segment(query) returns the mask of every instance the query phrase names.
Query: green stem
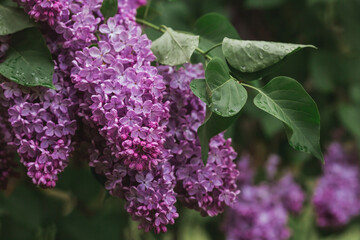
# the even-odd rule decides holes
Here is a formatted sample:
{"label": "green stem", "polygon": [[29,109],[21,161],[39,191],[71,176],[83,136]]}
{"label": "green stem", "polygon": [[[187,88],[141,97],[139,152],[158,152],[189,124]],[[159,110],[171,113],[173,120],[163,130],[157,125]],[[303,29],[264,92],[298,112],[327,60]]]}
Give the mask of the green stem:
{"label": "green stem", "polygon": [[149,0],[145,10],[144,17],[144,19],[146,19],[148,15],[151,3],[152,0]]}
{"label": "green stem", "polygon": [[136,18],[136,22],[140,24],[144,25],[160,32],[163,32],[164,34],[165,30],[160,27],[153,24],[145,20]]}
{"label": "green stem", "polygon": [[207,54],[214,49],[218,47],[222,46],[222,43],[219,43],[213,46],[209,49],[206,51],[205,50],[205,54]]}
{"label": "green stem", "polygon": [[[153,24],[143,19],[140,19],[136,18],[136,22],[140,24],[144,25],[160,32],[166,33],[166,28],[165,26],[161,27]],[[212,58],[211,56],[207,54],[207,53],[213,49],[209,49],[208,51],[205,51],[199,48],[196,48],[195,51],[196,51],[202,55],[205,59],[211,60]]]}
{"label": "green stem", "polygon": [[212,60],[212,57],[206,53],[206,52],[199,48],[196,48],[195,51],[196,51],[202,55],[203,55],[203,57],[209,60]]}
{"label": "green stem", "polygon": [[98,31],[93,34],[96,36],[96,37],[98,41],[98,42],[102,40],[101,39]]}
{"label": "green stem", "polygon": [[246,84],[242,82],[239,83],[244,86],[255,90],[261,93],[263,92],[258,88],[254,86],[247,84]]}

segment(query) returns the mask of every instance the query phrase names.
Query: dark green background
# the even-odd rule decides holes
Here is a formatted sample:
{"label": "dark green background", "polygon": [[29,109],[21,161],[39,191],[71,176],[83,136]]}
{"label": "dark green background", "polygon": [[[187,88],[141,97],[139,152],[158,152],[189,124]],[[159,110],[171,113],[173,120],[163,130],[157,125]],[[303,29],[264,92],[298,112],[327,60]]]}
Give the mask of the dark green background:
{"label": "dark green background", "polygon": [[[297,79],[306,89],[317,103],[321,114],[321,142],[323,150],[332,140],[340,140],[348,145],[359,145],[360,135],[360,4],[360,0],[226,0],[177,0],[169,1],[153,0],[148,16],[148,20],[157,24],[164,24],[178,30],[190,31],[197,18],[208,12],[218,12],[228,17],[237,29],[242,39],[312,44],[318,47],[318,51],[306,50],[291,57],[277,72],[257,83],[261,86],[275,76],[284,75]],[[58,239],[77,240],[114,239],[138,240],[143,239],[213,240],[225,239],[221,230],[221,216],[213,218],[203,218],[198,213],[185,209],[178,205],[180,216],[175,225],[170,227],[168,233],[157,236],[137,231],[137,225],[123,209],[123,201],[110,197],[92,175],[88,167],[74,159],[64,173],[60,174],[57,188],[52,190],[43,190],[35,187],[25,175],[11,182],[7,191],[0,194],[0,240],[23,240],[32,239],[47,240]],[[277,153],[283,158],[282,167],[291,168],[310,197],[317,178],[321,173],[321,163],[310,155],[297,152],[289,146],[281,122],[256,109],[250,100],[237,122],[226,135],[233,137],[235,149],[240,152],[247,151],[253,155],[253,165],[259,169],[258,182],[263,178],[261,168],[269,153]],[[360,224],[356,219],[344,229],[319,230],[314,225],[314,219],[312,207],[308,205],[299,217],[292,217],[289,224],[292,228],[294,240],[322,239],[355,240],[360,239]],[[158,37],[157,33],[146,30],[151,38]],[[251,92],[249,98],[253,98]]]}

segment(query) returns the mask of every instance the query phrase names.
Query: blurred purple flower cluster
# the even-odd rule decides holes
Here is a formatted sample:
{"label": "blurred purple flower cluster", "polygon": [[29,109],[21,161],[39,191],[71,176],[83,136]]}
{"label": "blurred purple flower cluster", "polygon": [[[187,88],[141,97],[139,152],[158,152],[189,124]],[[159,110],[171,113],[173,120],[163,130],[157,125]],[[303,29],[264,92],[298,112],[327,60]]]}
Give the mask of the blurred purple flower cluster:
{"label": "blurred purple flower cluster", "polygon": [[253,183],[254,172],[250,166],[250,157],[246,154],[238,163],[238,168],[240,172],[240,177],[238,180],[238,184],[241,190],[239,197],[228,212],[225,221],[225,229],[228,240],[251,240],[255,239],[264,240],[284,240],[289,239],[291,233],[287,225],[288,217],[289,213],[300,213],[305,199],[305,195],[299,185],[295,183],[293,177],[289,172],[278,180],[274,180],[274,175],[278,172],[277,165],[279,162],[279,158],[273,155],[268,159],[267,172],[268,182],[257,185]]}
{"label": "blurred purple flower cluster", "polygon": [[360,215],[360,167],[356,157],[358,155],[353,152],[346,152],[340,143],[335,142],[330,145],[325,156],[324,174],[320,179],[314,193],[312,201],[316,211],[318,227],[333,227],[337,228],[345,225],[355,216]]}

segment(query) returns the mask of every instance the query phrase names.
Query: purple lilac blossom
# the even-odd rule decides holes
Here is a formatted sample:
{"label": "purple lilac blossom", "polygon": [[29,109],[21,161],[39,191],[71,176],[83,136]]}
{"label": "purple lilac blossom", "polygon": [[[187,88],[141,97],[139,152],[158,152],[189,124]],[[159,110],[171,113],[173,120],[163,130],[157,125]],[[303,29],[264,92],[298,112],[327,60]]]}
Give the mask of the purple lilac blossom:
{"label": "purple lilac blossom", "polygon": [[287,225],[288,217],[289,213],[298,213],[302,208],[305,196],[299,185],[295,183],[290,172],[278,180],[276,180],[272,177],[277,174],[278,170],[276,165],[279,163],[279,159],[276,155],[271,155],[268,160],[267,166],[272,165],[267,169],[271,170],[267,177],[268,182],[264,182],[258,185],[253,184],[254,172],[250,165],[250,159],[249,155],[244,155],[238,163],[238,167],[240,174],[237,182],[241,192],[236,202],[231,206],[231,210],[226,213],[225,226],[226,235],[228,240],[251,240],[255,239],[264,240],[285,240],[290,238],[290,231]]}
{"label": "purple lilac blossom", "polygon": [[354,158],[357,154],[347,153],[339,143],[332,143],[329,147],[325,156],[324,174],[320,179],[314,193],[312,201],[314,205],[317,218],[317,224],[321,227],[341,227],[345,225],[355,216],[360,214],[360,169],[358,164]]}
{"label": "purple lilac blossom", "polygon": [[[166,231],[166,225],[174,223],[174,219],[178,217],[175,206],[176,196],[173,189],[175,185],[174,168],[168,163],[163,146],[166,135],[165,131],[168,117],[168,103],[162,99],[162,93],[165,89],[162,77],[157,74],[157,69],[149,65],[155,58],[150,49],[151,42],[141,33],[141,29],[133,22],[135,14],[134,1],[122,1],[118,13],[113,18],[109,18],[105,24],[102,18],[96,18],[100,5],[96,3],[87,15],[91,34],[98,30],[100,40],[92,47],[84,47],[75,53],[74,66],[72,70],[72,80],[81,97],[79,114],[86,126],[90,126],[91,130],[89,140],[93,138],[89,165],[95,168],[96,173],[106,177],[105,187],[112,195],[126,200],[125,208],[135,220],[140,222],[139,228],[149,231],[153,229],[157,233]],[[76,35],[78,31],[73,29],[78,25],[66,25],[56,28],[58,33],[64,33],[64,38],[69,40],[65,44],[73,49],[83,42],[92,41],[92,34],[78,42],[79,37],[66,37]]]}
{"label": "purple lilac blossom", "polygon": [[[7,110],[9,118],[15,137],[13,143],[16,147],[21,161],[27,168],[27,175],[32,179],[33,183],[45,187],[54,187],[58,178],[57,176],[68,164],[68,159],[73,148],[71,138],[75,134],[76,126],[75,116],[73,113],[78,101],[75,95],[76,92],[69,78],[70,74],[71,59],[73,54],[72,50],[63,48],[66,42],[64,38],[58,37],[50,30],[47,30],[45,36],[48,46],[53,56],[55,65],[53,80],[56,90],[39,87],[26,88],[5,79],[0,85],[0,93],[1,103]],[[65,21],[69,9],[64,7],[59,15],[54,16],[55,21],[53,25],[58,22]],[[40,1],[22,1],[21,3],[25,10],[32,8],[34,3],[40,3]],[[44,7],[52,7],[53,1],[49,1],[47,6],[44,0]],[[54,17],[51,13],[48,17]],[[45,10],[41,13],[47,14]]]}
{"label": "purple lilac blossom", "polygon": [[16,1],[21,5],[24,6],[24,10],[36,21],[47,22],[50,26],[54,25],[62,10],[67,8],[64,4],[65,4],[70,1],[62,0],[20,0]]}
{"label": "purple lilac blossom", "polygon": [[146,36],[141,34],[141,28],[132,21],[121,14],[108,19],[106,24],[102,23],[98,26],[101,40],[93,47],[86,47],[75,54],[74,67],[72,71],[72,80],[78,90],[83,93],[83,101],[80,106],[83,112],[82,116],[94,124],[106,141],[108,147],[114,156],[130,169],[135,169],[139,171],[151,169],[166,160],[163,155],[163,144],[165,140],[165,125],[169,116],[168,103],[162,101],[162,93],[165,89],[162,77],[157,73],[157,69],[149,64],[156,59],[150,50],[151,42]]}
{"label": "purple lilac blossom", "polygon": [[210,148],[208,161],[205,167],[201,158],[201,149],[197,134],[197,129],[201,125],[205,118],[205,104],[191,92],[189,85],[192,80],[199,78],[203,78],[204,72],[201,65],[193,65],[187,64],[178,70],[172,67],[160,66],[159,69],[164,78],[167,89],[165,99],[170,101],[170,117],[168,125],[168,136],[166,142],[166,147],[171,157],[170,162],[175,168],[175,172],[177,183],[175,190],[178,194],[178,198],[188,207],[198,210],[204,215],[214,216],[220,213],[224,210],[225,205],[231,205],[235,200],[239,192],[236,185],[236,179],[239,174],[233,161],[237,155],[232,148],[230,139],[225,140],[222,134],[215,137],[210,141]]}
{"label": "purple lilac blossom", "polygon": [[70,85],[69,80],[66,80],[63,71],[59,69],[59,63],[55,60],[55,72],[53,77],[53,81],[57,91],[41,87],[27,88],[6,80],[0,84],[0,97],[3,107],[7,108],[8,118],[15,136],[13,143],[17,147],[17,151],[20,157],[20,161],[27,167],[27,175],[32,179],[33,183],[45,187],[54,187],[58,178],[57,176],[68,164],[69,155],[72,150],[71,137],[75,134],[76,124],[74,117],[71,113],[76,102],[74,99],[74,90]]}
{"label": "purple lilac blossom", "polygon": [[131,215],[133,219],[139,222],[139,229],[143,229],[147,232],[153,229],[155,233],[166,232],[168,224],[174,224],[174,220],[179,216],[174,205],[176,201],[176,195],[174,191],[176,180],[174,174],[174,167],[168,162],[161,162],[150,170],[139,171],[127,168],[120,160],[113,156],[111,151],[107,146],[102,136],[93,128],[88,135],[92,140],[92,145],[90,148],[90,166],[95,167],[96,173],[106,177],[105,187],[112,195],[126,200],[125,207],[126,211]]}

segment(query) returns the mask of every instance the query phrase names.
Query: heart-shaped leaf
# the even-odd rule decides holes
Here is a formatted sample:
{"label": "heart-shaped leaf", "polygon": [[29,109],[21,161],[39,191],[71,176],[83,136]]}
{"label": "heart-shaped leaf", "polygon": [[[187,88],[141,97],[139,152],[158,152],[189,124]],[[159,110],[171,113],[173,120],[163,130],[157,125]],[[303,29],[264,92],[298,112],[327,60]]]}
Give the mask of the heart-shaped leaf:
{"label": "heart-shaped leaf", "polygon": [[189,34],[175,31],[170,28],[166,28],[166,30],[164,34],[153,42],[151,49],[157,58],[158,61],[162,64],[174,66],[190,62],[190,59],[193,53],[199,44],[199,36]]}
{"label": "heart-shaped leaf", "polygon": [[46,45],[43,37],[39,30],[35,28],[30,28],[17,33],[13,35],[11,44],[4,61],[0,65],[0,74],[13,81],[21,85],[28,86],[42,86],[52,88],[54,88],[53,81],[54,64],[49,50]]}
{"label": "heart-shaped leaf", "polygon": [[0,4],[0,36],[5,35],[9,35],[27,28],[34,27],[35,25],[33,21],[31,21],[27,14],[21,9],[19,8],[11,7]]}
{"label": "heart-shaped leaf", "polygon": [[289,144],[295,149],[304,152],[313,154],[318,159],[323,160],[323,157],[320,146],[320,116],[316,104],[311,97],[296,80],[286,77],[278,77],[271,80],[263,89],[258,89],[259,93],[254,99],[254,103],[257,107],[279,119],[284,123],[289,142]]}
{"label": "heart-shaped leaf", "polygon": [[286,57],[302,49],[307,48],[316,48],[311,45],[301,45],[297,44],[281,43],[261,41],[249,41],[226,38],[223,41],[222,49],[225,56],[228,62],[232,67],[241,72],[246,73],[254,73],[263,70],[276,64],[282,60]]}
{"label": "heart-shaped leaf", "polygon": [[235,79],[230,76],[229,70],[225,62],[219,58],[215,57],[208,64],[205,71],[205,75],[206,83],[208,87],[210,95],[208,99],[210,99],[210,109],[217,114],[224,117],[230,117],[235,115],[242,109],[246,102],[247,98],[247,93],[243,86]]}

